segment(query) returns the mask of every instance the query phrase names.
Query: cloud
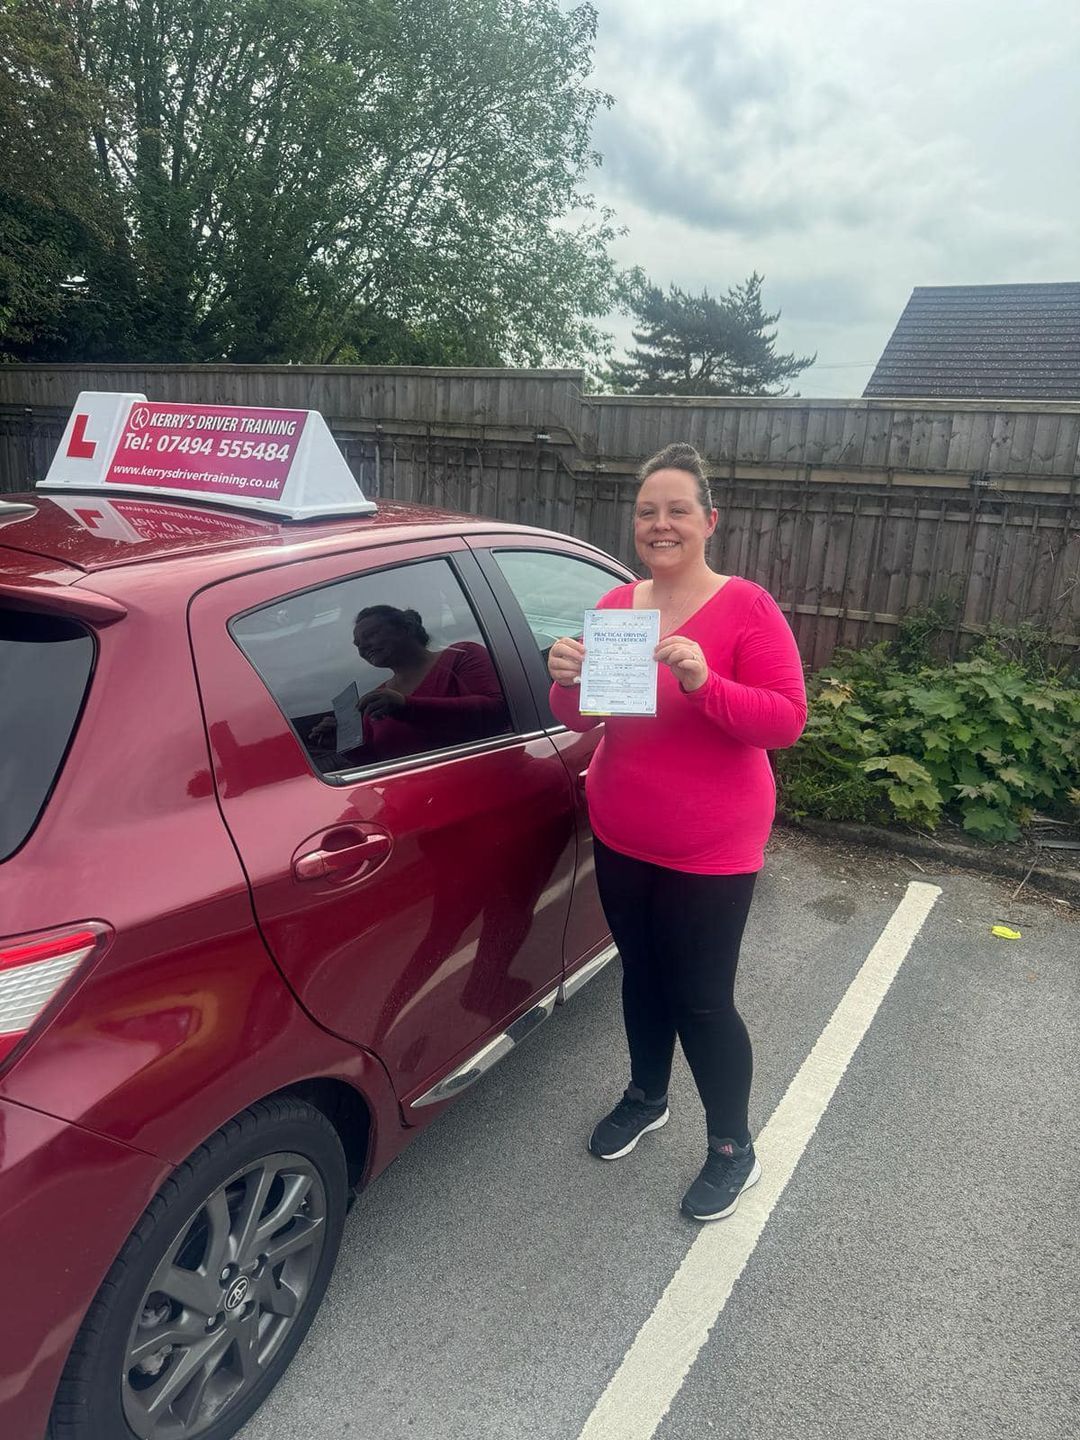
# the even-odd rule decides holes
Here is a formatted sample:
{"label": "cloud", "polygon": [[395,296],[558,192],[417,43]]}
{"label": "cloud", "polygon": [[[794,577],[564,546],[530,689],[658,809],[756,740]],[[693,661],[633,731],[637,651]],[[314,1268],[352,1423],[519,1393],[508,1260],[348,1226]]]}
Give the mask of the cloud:
{"label": "cloud", "polygon": [[739,193],[724,184],[725,169],[719,151],[710,164],[684,144],[669,144],[661,132],[641,126],[623,112],[611,111],[600,118],[594,130],[594,140],[604,159],[605,178],[617,196],[704,230],[729,229],[751,234],[798,223],[800,209],[793,198],[761,199]]}
{"label": "cloud", "polygon": [[[950,0],[906,0],[903,6],[851,5],[849,0],[668,0],[601,0],[596,82],[615,96],[616,106],[598,120],[594,141],[605,159],[591,186],[630,229],[617,248],[622,263],[639,263],[659,282],[722,291],[756,268],[767,276],[766,302],[783,308],[781,348],[821,352],[822,364],[876,359],[914,285],[1080,278],[1074,235],[1080,225],[1080,195],[1073,176],[1080,133],[1080,7],[1072,0]],[[858,394],[862,381],[854,370],[832,372],[838,384]]]}
{"label": "cloud", "polygon": [[797,209],[786,196],[751,195],[729,183],[740,171],[748,134],[759,144],[780,145],[794,138],[784,101],[792,80],[782,55],[758,52],[728,19],[699,17],[636,32],[628,23],[634,5],[621,12],[604,54],[605,73],[618,81],[617,105],[599,118],[593,138],[604,159],[605,179],[624,198],[705,228],[730,227],[754,231],[797,222]]}

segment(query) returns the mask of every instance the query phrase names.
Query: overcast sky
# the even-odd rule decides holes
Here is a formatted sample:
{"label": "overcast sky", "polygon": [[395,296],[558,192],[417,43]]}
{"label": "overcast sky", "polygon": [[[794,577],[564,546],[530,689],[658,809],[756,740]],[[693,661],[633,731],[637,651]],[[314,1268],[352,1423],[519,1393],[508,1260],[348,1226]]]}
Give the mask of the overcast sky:
{"label": "overcast sky", "polygon": [[859,395],[914,285],[1080,280],[1080,0],[595,0],[600,16],[594,82],[615,97],[615,106],[598,119],[593,138],[605,161],[590,186],[630,230],[616,248],[621,263],[642,265],[654,281],[722,292],[756,268],[766,275],[765,301],[781,311],[779,349],[819,355],[796,386],[806,396]]}

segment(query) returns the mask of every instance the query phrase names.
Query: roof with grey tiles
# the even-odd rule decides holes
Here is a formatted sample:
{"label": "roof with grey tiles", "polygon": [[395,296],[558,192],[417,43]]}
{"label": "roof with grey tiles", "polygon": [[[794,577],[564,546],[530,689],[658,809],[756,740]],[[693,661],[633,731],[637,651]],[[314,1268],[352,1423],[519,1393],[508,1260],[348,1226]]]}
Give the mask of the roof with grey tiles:
{"label": "roof with grey tiles", "polygon": [[990,398],[1080,399],[1080,283],[1058,283],[915,288],[864,392],[865,397]]}

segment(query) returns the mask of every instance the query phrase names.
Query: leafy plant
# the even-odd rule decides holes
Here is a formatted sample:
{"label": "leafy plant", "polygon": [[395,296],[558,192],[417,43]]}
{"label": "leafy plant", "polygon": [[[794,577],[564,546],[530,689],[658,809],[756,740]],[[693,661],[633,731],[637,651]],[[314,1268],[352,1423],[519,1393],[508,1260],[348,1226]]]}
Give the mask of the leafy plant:
{"label": "leafy plant", "polygon": [[933,830],[946,815],[956,818],[971,835],[989,841],[1016,840],[1036,811],[1070,817],[1080,813],[1080,685],[1056,673],[1033,669],[988,647],[958,664],[903,668],[910,655],[882,645],[863,652],[842,654],[810,683],[810,715],[802,741],[779,759],[783,804],[788,813],[831,819],[896,822]]}
{"label": "leafy plant", "polygon": [[1060,679],[1063,668],[1061,643],[1054,638],[1050,630],[1031,622],[1024,622],[1019,625],[1009,627],[992,624],[972,651],[972,656],[998,661],[1003,659],[1014,662],[1039,679]]}
{"label": "leafy plant", "polygon": [[900,668],[906,670],[934,664],[934,643],[951,629],[956,619],[958,603],[954,597],[943,594],[927,605],[912,611],[901,617],[891,649]]}

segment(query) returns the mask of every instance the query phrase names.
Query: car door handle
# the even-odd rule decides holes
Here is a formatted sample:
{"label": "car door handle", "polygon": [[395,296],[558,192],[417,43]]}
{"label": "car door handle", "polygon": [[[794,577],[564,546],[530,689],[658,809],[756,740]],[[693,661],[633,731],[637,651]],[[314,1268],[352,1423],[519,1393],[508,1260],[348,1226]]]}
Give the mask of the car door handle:
{"label": "car door handle", "polygon": [[296,857],[293,866],[294,875],[297,880],[311,880],[329,878],[343,878],[384,857],[389,853],[391,845],[389,836],[376,834],[364,837],[356,842],[337,848],[315,849]]}
{"label": "car door handle", "polygon": [[577,781],[579,788],[584,789],[587,782],[588,768],[579,771],[577,778]]}

